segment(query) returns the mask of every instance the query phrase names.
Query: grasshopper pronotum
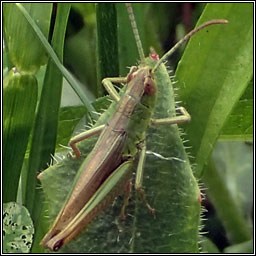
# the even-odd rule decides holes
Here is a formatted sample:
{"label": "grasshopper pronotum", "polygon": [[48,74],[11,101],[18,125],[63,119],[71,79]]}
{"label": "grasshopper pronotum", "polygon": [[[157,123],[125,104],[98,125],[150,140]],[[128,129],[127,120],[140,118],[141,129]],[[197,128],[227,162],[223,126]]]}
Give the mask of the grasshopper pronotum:
{"label": "grasshopper pronotum", "polygon": [[[94,147],[83,163],[80,168],[82,172],[80,176],[76,179],[74,188],[69,194],[64,204],[52,226],[41,242],[42,246],[51,250],[57,251],[79,233],[98,213],[102,211],[103,206],[110,201],[120,190],[126,183],[129,188],[132,167],[137,164],[135,187],[140,193],[150,211],[154,213],[154,209],[148,204],[142,186],[143,165],[146,151],[145,138],[146,131],[149,125],[172,124],[176,124],[189,121],[190,117],[186,110],[181,107],[178,110],[181,115],[153,120],[152,115],[154,109],[157,93],[158,84],[155,80],[155,75],[161,67],[161,63],[173,53],[179,46],[190,38],[195,33],[207,26],[215,24],[226,24],[227,20],[212,20],[203,24],[189,33],[159,60],[157,55],[152,53],[149,58],[145,59],[132,11],[131,6],[127,4],[129,14],[140,56],[141,62],[138,67],[132,67],[126,78],[105,78],[102,82],[112,98],[117,103],[114,108],[114,114],[103,124],[97,126],[73,138],[70,143],[76,157],[80,158],[80,152],[76,144],[80,141],[99,133],[101,133]],[[116,91],[112,83],[126,83],[125,92],[120,96]],[[121,215],[124,216],[124,208],[128,201],[127,195]]]}

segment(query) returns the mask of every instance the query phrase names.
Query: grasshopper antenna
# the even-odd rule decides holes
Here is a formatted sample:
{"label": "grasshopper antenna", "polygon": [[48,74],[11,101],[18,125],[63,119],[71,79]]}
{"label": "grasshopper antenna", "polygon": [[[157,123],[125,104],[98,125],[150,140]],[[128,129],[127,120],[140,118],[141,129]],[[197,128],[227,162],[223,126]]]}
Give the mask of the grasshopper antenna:
{"label": "grasshopper antenna", "polygon": [[216,24],[227,24],[228,22],[227,20],[221,19],[215,19],[204,23],[198,27],[189,32],[186,36],[179,41],[166,53],[163,56],[156,64],[153,69],[153,72],[168,58],[185,42],[192,36],[196,33],[208,26]]}
{"label": "grasshopper antenna", "polygon": [[127,10],[129,15],[129,17],[131,24],[134,35],[138,50],[141,62],[142,61],[144,61],[145,57],[143,50],[142,44],[140,38],[138,30],[136,23],[136,22],[132,7],[130,3],[126,3]]}

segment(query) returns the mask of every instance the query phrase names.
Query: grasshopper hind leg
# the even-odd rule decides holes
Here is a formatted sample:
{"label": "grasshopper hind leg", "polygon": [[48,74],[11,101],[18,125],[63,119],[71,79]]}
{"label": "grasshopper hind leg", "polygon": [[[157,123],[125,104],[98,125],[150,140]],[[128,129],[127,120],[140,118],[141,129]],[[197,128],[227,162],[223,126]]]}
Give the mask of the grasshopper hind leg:
{"label": "grasshopper hind leg", "polygon": [[111,78],[104,78],[102,81],[102,83],[105,88],[111,97],[115,102],[119,102],[120,101],[120,97],[118,93],[114,87],[113,83],[125,83],[127,82],[127,78],[125,77],[113,77]]}

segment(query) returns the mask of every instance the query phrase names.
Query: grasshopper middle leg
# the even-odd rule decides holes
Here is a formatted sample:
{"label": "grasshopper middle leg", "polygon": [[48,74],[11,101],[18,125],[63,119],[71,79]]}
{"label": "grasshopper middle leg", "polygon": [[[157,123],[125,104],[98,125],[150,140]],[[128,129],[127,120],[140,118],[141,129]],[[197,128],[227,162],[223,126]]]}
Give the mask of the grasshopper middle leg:
{"label": "grasshopper middle leg", "polygon": [[[141,147],[140,155],[137,168],[135,184],[135,188],[140,194],[142,199],[152,214],[156,213],[155,212],[155,209],[150,206],[146,198],[146,195],[142,186],[143,175],[144,165],[146,154],[146,147],[145,140],[140,148]],[[173,124],[178,124],[186,122],[190,122],[191,118],[189,114],[184,107],[180,107],[176,109],[182,114],[177,116],[168,118],[156,119],[152,119],[151,122],[152,125]]]}
{"label": "grasshopper middle leg", "polygon": [[120,97],[118,93],[115,88],[114,89],[113,83],[125,83],[127,82],[127,78],[125,77],[113,77],[111,78],[104,78],[102,81],[102,83],[107,91],[114,101],[118,102],[120,101]]}
{"label": "grasshopper middle leg", "polygon": [[[155,209],[151,207],[146,198],[146,195],[144,190],[142,186],[143,179],[143,175],[144,165],[146,154],[146,148],[145,141],[142,142],[138,147],[140,148],[138,164],[136,172],[135,185],[135,189],[136,191],[140,196],[142,200],[145,204],[146,206],[152,214],[155,214]],[[125,191],[124,198],[124,202],[122,207],[120,216],[123,221],[126,217],[125,214],[125,210],[128,204],[129,204],[129,200],[131,193],[132,188],[132,184],[131,179],[127,181]]]}
{"label": "grasshopper middle leg", "polygon": [[176,109],[178,111],[182,114],[174,117],[158,119],[152,119],[151,122],[152,125],[172,124],[178,124],[188,122],[191,120],[191,117],[187,111],[184,107],[180,107]]}
{"label": "grasshopper middle leg", "polygon": [[145,204],[149,210],[152,214],[155,214],[155,209],[151,207],[146,198],[146,195],[144,190],[142,186],[143,180],[144,164],[146,156],[146,148],[145,139],[143,143],[143,145],[142,143],[139,159],[136,174],[135,183],[135,187],[136,191],[140,194],[142,200]]}

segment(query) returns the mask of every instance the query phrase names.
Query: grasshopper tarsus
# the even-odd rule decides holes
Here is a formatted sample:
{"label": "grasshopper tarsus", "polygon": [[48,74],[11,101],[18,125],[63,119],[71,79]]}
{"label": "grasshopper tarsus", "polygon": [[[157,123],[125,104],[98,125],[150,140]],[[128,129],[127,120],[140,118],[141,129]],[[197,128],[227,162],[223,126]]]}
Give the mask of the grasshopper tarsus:
{"label": "grasshopper tarsus", "polygon": [[71,149],[72,147],[73,152],[71,153],[71,157],[74,159],[79,159],[81,155],[81,153],[77,146],[76,146],[75,142],[71,141],[70,144]]}
{"label": "grasshopper tarsus", "polygon": [[151,214],[155,217],[156,215],[156,210],[154,208],[150,207],[149,210]]}
{"label": "grasshopper tarsus", "polygon": [[151,206],[148,202],[146,196],[146,194],[143,188],[141,187],[136,187],[136,191],[140,194],[142,202],[144,203],[152,215],[155,215],[155,211],[157,211],[153,208]]}
{"label": "grasshopper tarsus", "polygon": [[128,181],[126,185],[124,196],[124,200],[120,215],[121,220],[125,220],[126,219],[125,210],[128,204],[129,204],[129,200],[131,195],[132,187],[132,183],[131,179],[129,180]]}
{"label": "grasshopper tarsus", "polygon": [[176,111],[180,111],[182,117],[183,116],[184,117],[182,121],[179,123],[184,122],[190,122],[191,121],[191,117],[187,110],[183,107],[180,107],[176,109]]}
{"label": "grasshopper tarsus", "polygon": [[120,217],[120,219],[123,221],[127,220],[126,219],[125,209],[122,209],[125,208],[123,204],[123,206],[121,210]]}

